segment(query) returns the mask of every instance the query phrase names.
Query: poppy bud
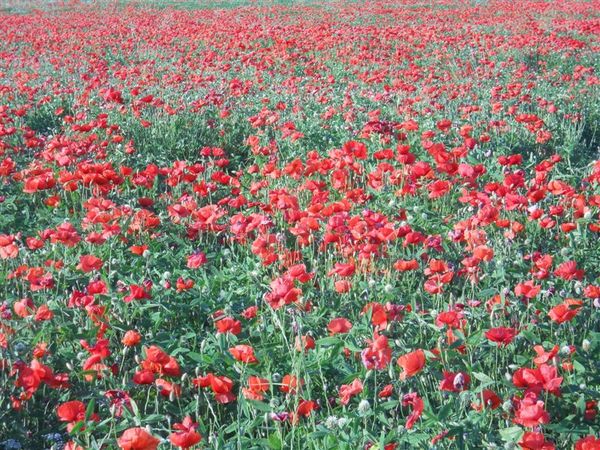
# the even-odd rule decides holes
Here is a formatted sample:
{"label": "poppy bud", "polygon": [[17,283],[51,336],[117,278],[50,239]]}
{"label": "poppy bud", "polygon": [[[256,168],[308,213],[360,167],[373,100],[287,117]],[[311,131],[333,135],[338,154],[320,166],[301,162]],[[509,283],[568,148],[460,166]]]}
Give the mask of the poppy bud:
{"label": "poppy bud", "polygon": [[21,342],[17,342],[14,347],[14,351],[16,355],[18,355],[25,352],[27,350],[27,346],[23,343]]}
{"label": "poppy bud", "polygon": [[582,343],[582,348],[585,352],[589,352],[589,351],[591,347],[591,343],[588,339],[584,339]]}

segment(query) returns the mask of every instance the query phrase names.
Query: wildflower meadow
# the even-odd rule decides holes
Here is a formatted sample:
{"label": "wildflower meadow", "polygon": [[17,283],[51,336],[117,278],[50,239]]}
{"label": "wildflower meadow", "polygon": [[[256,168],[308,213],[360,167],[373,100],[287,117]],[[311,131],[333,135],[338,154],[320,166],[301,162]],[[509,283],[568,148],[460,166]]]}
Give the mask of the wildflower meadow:
{"label": "wildflower meadow", "polygon": [[281,450],[519,449],[530,450],[600,450],[600,111],[600,0],[522,1],[399,0],[381,1],[202,1],[180,0],[68,2],[0,2],[0,450],[166,450],[170,449]]}

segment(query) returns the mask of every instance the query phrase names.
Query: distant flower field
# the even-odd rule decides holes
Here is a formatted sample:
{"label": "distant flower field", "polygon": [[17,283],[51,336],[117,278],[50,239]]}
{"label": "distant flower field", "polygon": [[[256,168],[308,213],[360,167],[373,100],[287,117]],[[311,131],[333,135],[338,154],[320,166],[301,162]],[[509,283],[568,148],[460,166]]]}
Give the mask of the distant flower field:
{"label": "distant flower field", "polygon": [[229,449],[233,450],[600,449],[600,81],[599,68],[600,1],[532,1],[240,2],[228,8],[157,0],[150,3],[57,3],[0,9],[0,449],[106,450]]}

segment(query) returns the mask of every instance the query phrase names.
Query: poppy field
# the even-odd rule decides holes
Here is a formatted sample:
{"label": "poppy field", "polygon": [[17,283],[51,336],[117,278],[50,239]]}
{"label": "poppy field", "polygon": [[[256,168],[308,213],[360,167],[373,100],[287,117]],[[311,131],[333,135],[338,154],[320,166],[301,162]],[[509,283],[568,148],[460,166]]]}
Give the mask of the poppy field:
{"label": "poppy field", "polygon": [[600,81],[599,68],[600,1],[534,1],[238,2],[232,7],[157,0],[153,2],[35,4],[28,9],[0,8],[0,450],[306,449],[311,450],[492,449],[600,450]]}

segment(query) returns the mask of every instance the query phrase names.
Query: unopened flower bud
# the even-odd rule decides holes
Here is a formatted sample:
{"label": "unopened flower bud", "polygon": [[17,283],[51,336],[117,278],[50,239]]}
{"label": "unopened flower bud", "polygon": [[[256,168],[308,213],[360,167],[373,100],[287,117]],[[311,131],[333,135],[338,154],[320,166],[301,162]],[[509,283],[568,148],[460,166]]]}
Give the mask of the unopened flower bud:
{"label": "unopened flower bud", "polygon": [[591,343],[588,339],[584,339],[582,343],[582,348],[585,352],[589,352],[589,351],[591,347]]}

